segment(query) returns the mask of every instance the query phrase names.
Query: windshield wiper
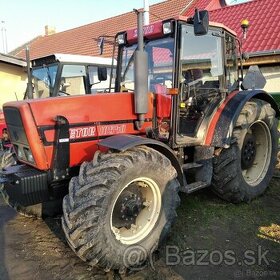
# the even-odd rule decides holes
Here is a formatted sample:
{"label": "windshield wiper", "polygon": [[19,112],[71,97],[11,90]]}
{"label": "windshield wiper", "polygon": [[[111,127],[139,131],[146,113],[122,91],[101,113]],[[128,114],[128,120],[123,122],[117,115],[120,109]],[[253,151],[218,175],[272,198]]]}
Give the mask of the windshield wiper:
{"label": "windshield wiper", "polygon": [[127,73],[134,58],[136,50],[138,49],[136,48],[133,53],[129,59],[129,60],[126,67],[122,78],[123,78],[123,82],[124,80],[124,79]]}
{"label": "windshield wiper", "polygon": [[49,84],[48,85],[51,89],[52,85],[52,80],[49,67],[45,65],[43,65],[43,68],[46,69],[48,80]]}

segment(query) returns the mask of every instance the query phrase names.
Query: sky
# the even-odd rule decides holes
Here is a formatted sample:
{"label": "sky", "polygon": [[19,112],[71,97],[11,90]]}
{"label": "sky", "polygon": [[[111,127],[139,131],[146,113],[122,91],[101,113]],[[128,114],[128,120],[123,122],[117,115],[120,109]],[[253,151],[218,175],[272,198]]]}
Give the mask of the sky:
{"label": "sky", "polygon": [[[0,52],[5,53],[9,52],[39,35],[44,35],[44,29],[45,25],[54,26],[57,32],[66,30],[87,24],[127,12],[131,11],[135,8],[139,8],[143,7],[143,0],[57,0],[0,0]],[[150,5],[164,1],[162,0],[149,0]],[[247,0],[227,0],[235,4],[239,2],[249,1]]]}

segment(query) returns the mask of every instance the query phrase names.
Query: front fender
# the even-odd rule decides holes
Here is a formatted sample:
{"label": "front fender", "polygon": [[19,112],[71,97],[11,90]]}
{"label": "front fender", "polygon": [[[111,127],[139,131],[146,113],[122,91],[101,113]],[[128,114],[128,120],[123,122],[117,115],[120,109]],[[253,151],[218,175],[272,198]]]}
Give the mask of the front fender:
{"label": "front fender", "polygon": [[263,100],[271,104],[272,108],[276,111],[276,117],[279,118],[280,116],[280,112],[277,104],[273,97],[264,91],[260,90],[245,90],[247,91],[232,92],[220,106],[216,112],[213,116],[209,124],[204,143],[206,145],[217,147],[228,147],[231,143],[231,139],[234,126],[240,113],[246,102],[253,98]]}
{"label": "front fender", "polygon": [[100,141],[98,145],[104,147],[122,152],[134,147],[142,145],[145,145],[154,149],[163,154],[170,160],[172,165],[176,169],[179,182],[180,182],[181,186],[185,186],[185,180],[181,166],[176,156],[171,148],[165,144],[159,141],[149,138],[132,135],[115,135],[104,139]]}

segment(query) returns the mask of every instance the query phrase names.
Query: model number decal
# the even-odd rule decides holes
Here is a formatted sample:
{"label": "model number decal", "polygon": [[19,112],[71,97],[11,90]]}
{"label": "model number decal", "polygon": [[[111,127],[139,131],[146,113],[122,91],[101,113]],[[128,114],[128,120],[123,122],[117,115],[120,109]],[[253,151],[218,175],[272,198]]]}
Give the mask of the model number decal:
{"label": "model number decal", "polygon": [[[154,33],[155,26],[152,24],[153,25],[148,25],[143,27],[144,36],[145,35],[149,35],[153,33]],[[134,29],[133,32],[134,32],[133,37],[136,38],[137,38],[138,34],[138,29]]]}
{"label": "model number decal", "polygon": [[102,136],[118,134],[125,133],[126,131],[126,125],[124,124],[115,124],[113,125],[107,125],[93,126],[70,128],[69,132],[70,136],[70,139],[78,139],[85,138]]}

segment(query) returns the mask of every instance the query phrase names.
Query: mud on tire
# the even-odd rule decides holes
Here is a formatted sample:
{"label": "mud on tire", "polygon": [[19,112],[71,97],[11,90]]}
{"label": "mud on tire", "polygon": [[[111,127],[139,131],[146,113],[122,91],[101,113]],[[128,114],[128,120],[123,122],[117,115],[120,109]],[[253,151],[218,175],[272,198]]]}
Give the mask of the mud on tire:
{"label": "mud on tire", "polygon": [[221,153],[214,158],[214,171],[212,183],[212,190],[220,197],[228,201],[236,203],[244,201],[248,202],[264,192],[268,186],[269,182],[272,177],[276,163],[278,140],[278,134],[277,129],[278,121],[275,117],[275,112],[267,102],[261,100],[253,99],[246,103],[237,120],[233,132],[233,137],[237,140],[227,149],[223,149]]}
{"label": "mud on tire", "polygon": [[[92,162],[82,163],[79,176],[72,178],[69,187],[69,195],[65,196],[63,203],[63,211],[62,224],[68,243],[73,250],[82,260],[87,261],[91,265],[98,265],[106,271],[114,269],[124,272],[128,267],[141,265],[151,255],[158,245],[166,236],[176,216],[175,210],[180,201],[178,194],[179,184],[176,178],[176,172],[168,159],[160,153],[144,145],[121,153],[110,152],[102,154],[96,154]],[[138,256],[136,260],[129,259],[133,255]]]}

